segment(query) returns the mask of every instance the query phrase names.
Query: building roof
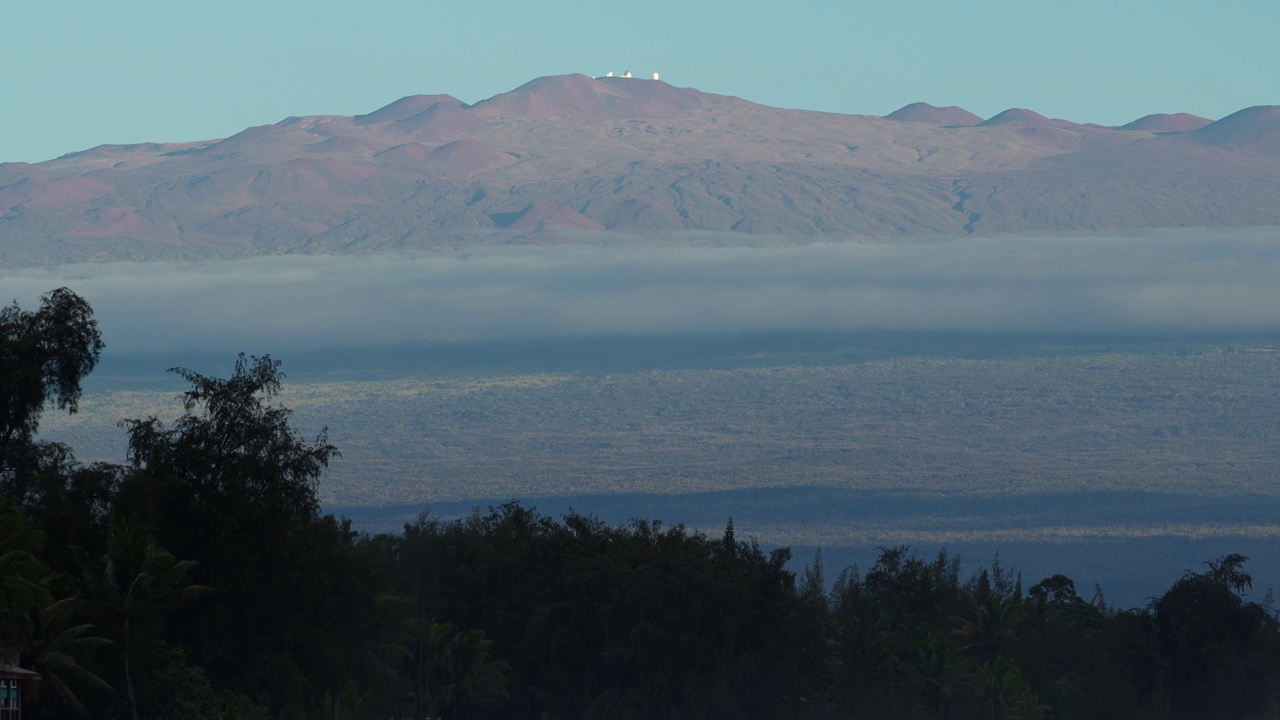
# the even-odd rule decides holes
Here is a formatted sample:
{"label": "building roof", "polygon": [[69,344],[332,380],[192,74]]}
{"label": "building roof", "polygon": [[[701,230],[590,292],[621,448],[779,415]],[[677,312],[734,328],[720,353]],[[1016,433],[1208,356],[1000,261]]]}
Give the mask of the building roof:
{"label": "building roof", "polygon": [[0,679],[33,680],[37,680],[41,678],[41,674],[18,667],[17,665],[7,664],[0,664]]}

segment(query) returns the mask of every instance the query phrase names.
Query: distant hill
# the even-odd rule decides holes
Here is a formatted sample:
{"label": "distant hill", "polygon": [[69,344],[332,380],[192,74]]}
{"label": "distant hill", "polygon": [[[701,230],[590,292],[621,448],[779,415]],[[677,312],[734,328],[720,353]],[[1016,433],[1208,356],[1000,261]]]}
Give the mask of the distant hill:
{"label": "distant hill", "polygon": [[1199,144],[1243,151],[1274,158],[1280,157],[1280,106],[1256,106],[1239,111],[1187,134],[1187,138]]}
{"label": "distant hill", "polygon": [[367,125],[385,122],[394,122],[407,119],[437,106],[453,106],[462,107],[465,103],[449,95],[415,95],[405,97],[368,114],[355,116],[353,119],[356,125]]}
{"label": "distant hill", "polygon": [[1017,124],[1032,127],[1081,127],[1068,121],[1051,119],[1031,110],[1020,108],[1010,108],[982,122],[980,126],[987,127],[1011,124]]}
{"label": "distant hill", "polygon": [[954,106],[938,107],[922,102],[916,102],[903,107],[884,117],[888,120],[925,123],[948,126],[972,126],[980,124],[984,119],[962,108]]}
{"label": "distant hill", "polygon": [[1175,114],[1151,114],[1117,128],[1119,130],[1133,130],[1151,132],[1162,132],[1171,133],[1191,131],[1209,124],[1214,121],[1209,119],[1185,113]]}
{"label": "distant hill", "polygon": [[673,118],[702,109],[721,107],[735,99],[715,96],[691,89],[674,87],[664,82],[636,78],[614,77],[593,79],[584,75],[568,75],[538,78],[514,90],[477,103],[470,109],[480,115],[495,116],[543,117],[583,120],[611,118]]}
{"label": "distant hill", "polygon": [[806,239],[896,240],[900,238],[1193,226],[1280,225],[1280,109],[1257,106],[1197,128],[1193,115],[1149,116],[1117,130],[1056,120],[1027,109],[1011,109],[985,121],[961,108],[911,104],[883,118],[781,109],[648,79],[569,75],[540,78],[471,106],[449,95],[410,95],[363,115],[292,117],[217,140],[101,146],[40,163],[0,163],[0,263],[9,265],[87,260],[169,258],[297,252],[363,253],[397,248],[446,249],[474,244],[573,240],[592,233],[677,238],[686,233],[758,236],[752,242],[793,242]]}

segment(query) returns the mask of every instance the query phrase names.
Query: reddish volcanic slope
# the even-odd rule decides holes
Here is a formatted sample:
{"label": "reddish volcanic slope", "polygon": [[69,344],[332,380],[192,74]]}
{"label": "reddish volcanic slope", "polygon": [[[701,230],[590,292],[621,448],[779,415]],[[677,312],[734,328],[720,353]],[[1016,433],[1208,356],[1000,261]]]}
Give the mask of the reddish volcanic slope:
{"label": "reddish volcanic slope", "polygon": [[651,198],[636,198],[612,204],[599,218],[604,226],[612,230],[643,231],[677,231],[683,229],[683,223],[681,218],[671,205]]}
{"label": "reddish volcanic slope", "polygon": [[591,78],[584,75],[567,75],[539,78],[511,91],[480,102],[472,107],[473,111],[486,115],[504,115],[528,117],[552,117],[573,119],[614,118],[671,118],[706,107],[714,103],[711,96],[692,89],[676,88],[664,82],[637,78]]}
{"label": "reddish volcanic slope", "polygon": [[434,171],[449,175],[468,175],[516,163],[515,158],[477,140],[464,139],[449,143],[434,150],[427,159],[426,165]]}
{"label": "reddish volcanic slope", "polygon": [[1186,137],[1198,143],[1249,152],[1271,157],[1280,157],[1280,106],[1256,106],[1239,111],[1190,133]]}
{"label": "reddish volcanic slope", "polygon": [[333,136],[323,141],[309,145],[303,148],[304,152],[315,154],[357,154],[376,151],[384,149],[384,145],[376,140],[364,138],[347,136]]}
{"label": "reddish volcanic slope", "polygon": [[585,231],[600,231],[606,229],[603,225],[565,205],[550,206],[538,204],[528,206],[508,228],[518,231],[531,231],[551,229],[563,229]]}
{"label": "reddish volcanic slope", "polygon": [[431,155],[431,150],[421,143],[411,142],[392,147],[376,154],[375,157],[387,161],[398,161],[419,164],[424,164]]}
{"label": "reddish volcanic slope", "polygon": [[109,185],[99,180],[81,176],[65,176],[61,177],[33,176],[9,185],[0,189],[0,211],[17,205],[42,206],[56,207],[90,202],[108,194]]}
{"label": "reddish volcanic slope", "polygon": [[30,163],[22,162],[2,162],[0,165],[0,187],[7,185],[22,179],[28,177],[36,171]]}
{"label": "reddish volcanic slope", "polygon": [[1093,231],[1125,228],[1280,225],[1280,107],[1253,107],[1196,130],[1159,137],[1191,116],[1153,116],[1125,127],[1148,132],[1121,131],[1053,120],[1027,110],[1011,109],[979,125],[971,112],[916,103],[883,118],[774,108],[652,80],[571,75],[538,79],[470,107],[447,95],[410,95],[364,116],[294,116],[222,139],[173,144],[105,145],[37,164],[0,163],[0,265],[122,258],[174,258],[286,252],[366,252],[389,248],[445,248],[531,237],[564,239],[586,231],[674,239],[686,232],[768,236],[752,242],[794,242],[796,237],[888,241],[909,236]]}
{"label": "reddish volcanic slope", "polygon": [[106,206],[93,209],[86,213],[83,220],[69,230],[69,235],[83,237],[127,237],[146,232],[150,223],[133,209],[121,207]]}
{"label": "reddish volcanic slope", "polygon": [[1209,124],[1214,121],[1187,113],[1178,113],[1176,114],[1151,114],[1117,128],[1119,130],[1143,131],[1157,133],[1176,133],[1192,131]]}
{"label": "reddish volcanic slope", "polygon": [[1051,119],[1033,111],[1020,108],[1010,108],[980,123],[980,127],[989,127],[1015,123],[1030,127],[1057,127],[1073,124],[1065,121]]}
{"label": "reddish volcanic slope", "polygon": [[387,105],[369,114],[355,116],[353,119],[356,125],[365,125],[383,122],[396,122],[413,116],[439,104],[457,106],[465,105],[459,100],[449,95],[441,94],[439,95],[418,95],[408,96]]}
{"label": "reddish volcanic slope", "polygon": [[974,126],[983,122],[982,118],[962,108],[954,106],[938,107],[922,102],[916,102],[908,105],[884,117],[889,120],[927,123],[946,126]]}
{"label": "reddish volcanic slope", "polygon": [[425,110],[412,116],[397,121],[394,126],[398,130],[416,135],[435,138],[459,137],[486,127],[490,124],[483,118],[459,105],[438,103]]}

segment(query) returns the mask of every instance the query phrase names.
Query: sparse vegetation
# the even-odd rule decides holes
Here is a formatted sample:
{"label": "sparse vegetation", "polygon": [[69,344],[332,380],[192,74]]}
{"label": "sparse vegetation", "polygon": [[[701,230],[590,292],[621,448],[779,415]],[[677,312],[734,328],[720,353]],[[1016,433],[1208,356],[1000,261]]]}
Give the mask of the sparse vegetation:
{"label": "sparse vegetation", "polygon": [[[610,492],[677,493],[755,487],[815,486],[928,493],[1003,495],[1088,491],[1152,490],[1204,494],[1275,493],[1273,451],[1280,438],[1280,357],[1269,345],[1188,345],[1148,349],[1042,348],[1029,355],[974,357],[914,355],[798,363],[795,358],[749,358],[736,367],[615,372],[532,372],[513,374],[453,374],[353,381],[308,378],[289,385],[286,395],[301,427],[317,430],[327,424],[343,453],[321,495],[326,504],[353,506]],[[73,439],[85,457],[114,457],[123,435],[111,427],[121,418],[159,413],[173,393],[130,391],[86,396],[83,414],[46,423],[50,437]]]}

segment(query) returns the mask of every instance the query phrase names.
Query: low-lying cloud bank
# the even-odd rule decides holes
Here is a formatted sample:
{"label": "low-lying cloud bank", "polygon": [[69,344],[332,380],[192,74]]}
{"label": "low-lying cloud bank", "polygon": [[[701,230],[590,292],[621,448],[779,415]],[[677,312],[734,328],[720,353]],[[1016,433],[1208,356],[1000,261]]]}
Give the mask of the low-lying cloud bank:
{"label": "low-lying cloud bank", "polygon": [[935,244],[869,245],[838,243],[785,247],[700,247],[642,243],[491,248],[453,256],[286,256],[203,263],[125,263],[0,270],[0,296],[33,308],[40,293],[66,284],[94,306],[109,345],[117,352],[160,352],[178,349],[307,349],[338,345],[384,344],[438,338],[513,338],[576,335],[766,330],[845,330],[868,329],[1139,333],[1247,332],[1280,330],[1280,230],[1182,232],[1127,237],[967,239]]}

